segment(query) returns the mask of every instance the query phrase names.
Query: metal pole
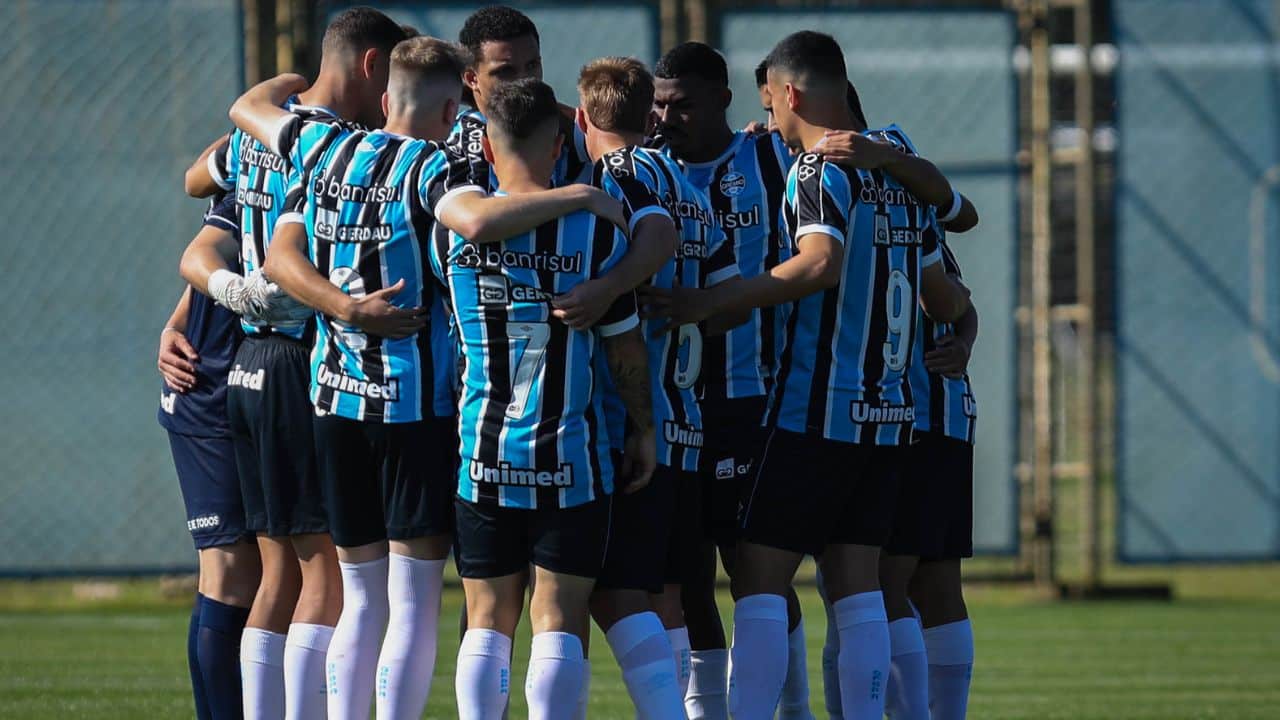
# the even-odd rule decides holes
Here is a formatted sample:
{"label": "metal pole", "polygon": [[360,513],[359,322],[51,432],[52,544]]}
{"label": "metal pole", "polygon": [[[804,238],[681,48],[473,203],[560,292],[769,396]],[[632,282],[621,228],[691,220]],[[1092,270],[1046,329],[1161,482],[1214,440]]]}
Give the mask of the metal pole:
{"label": "metal pole", "polygon": [[1100,585],[1100,544],[1097,410],[1098,406],[1096,332],[1096,309],[1095,162],[1092,144],[1095,123],[1092,63],[1092,0],[1080,0],[1074,11],[1074,40],[1084,53],[1084,61],[1077,71],[1075,82],[1075,114],[1080,136],[1078,160],[1075,167],[1076,265],[1077,301],[1080,311],[1077,323],[1081,364],[1078,381],[1080,463],[1084,466],[1079,477],[1081,496],[1080,541],[1082,584],[1087,591]]}
{"label": "metal pole", "polygon": [[1050,141],[1050,66],[1047,0],[1036,0],[1031,4],[1032,24],[1030,35],[1031,66],[1030,75],[1031,150],[1031,286],[1032,304],[1031,311],[1033,431],[1032,479],[1035,528],[1032,555],[1032,571],[1037,589],[1047,594],[1054,591],[1053,485],[1052,470],[1053,448],[1051,405],[1052,401],[1051,292],[1051,169],[1052,155]]}

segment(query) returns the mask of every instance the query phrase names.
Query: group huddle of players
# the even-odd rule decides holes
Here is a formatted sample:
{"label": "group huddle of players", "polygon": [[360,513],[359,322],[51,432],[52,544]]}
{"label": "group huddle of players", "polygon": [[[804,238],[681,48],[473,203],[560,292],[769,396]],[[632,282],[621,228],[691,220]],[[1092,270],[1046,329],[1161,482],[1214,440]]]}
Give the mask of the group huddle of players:
{"label": "group huddle of players", "polygon": [[[230,108],[235,130],[212,144],[187,171],[186,192],[214,199],[180,266],[188,287],[161,337],[162,409],[201,566],[187,649],[198,718],[322,718],[419,718],[434,674],[444,561],[452,552],[467,598],[454,681],[459,718],[501,718],[507,712],[514,633],[527,604],[533,635],[524,690],[531,718],[581,718],[587,713],[591,621],[604,632],[639,718],[810,718],[804,629],[792,579],[805,554],[816,557],[828,616],[822,679],[831,718],[964,718],[974,646],[960,587],[960,559],[971,555],[972,451],[976,410],[965,370],[978,322],[943,234],[973,228],[977,213],[895,125],[869,130],[835,39],[809,30],[784,37],[756,70],[767,123],[735,132],[725,119],[732,97],[725,60],[706,44],[684,43],[666,53],[651,72],[635,58],[602,57],[581,68],[576,109],[560,103],[542,77],[538,30],[519,10],[495,5],[474,12],[455,43],[422,36],[368,7],[345,10],[327,27],[317,79],[284,74],[251,88]],[[715,600],[716,555],[731,579],[734,627],[728,644]]]}

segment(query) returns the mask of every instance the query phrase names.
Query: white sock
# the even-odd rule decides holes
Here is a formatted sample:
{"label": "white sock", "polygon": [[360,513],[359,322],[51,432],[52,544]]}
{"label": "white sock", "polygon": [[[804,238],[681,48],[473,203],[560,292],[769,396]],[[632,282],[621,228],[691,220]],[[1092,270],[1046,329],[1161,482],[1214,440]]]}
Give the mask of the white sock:
{"label": "white sock", "polygon": [[728,669],[729,651],[725,649],[691,651],[691,671],[689,687],[685,697],[685,707],[689,720],[728,720]]}
{"label": "white sock", "polygon": [[582,689],[580,694],[574,720],[586,720],[589,701],[591,674],[591,668],[589,659],[584,658],[583,663],[583,674]]}
{"label": "white sock", "polygon": [[967,709],[967,702],[974,659],[974,644],[971,622],[967,619],[925,629],[923,633],[928,656],[929,692],[930,711],[934,720],[963,720]]}
{"label": "white sock", "polygon": [[367,720],[374,690],[376,666],[389,614],[387,593],[388,559],[384,558],[361,563],[339,563],[343,584],[343,607],[327,653],[328,720]]}
{"label": "white sock", "polygon": [[283,670],[286,641],[286,635],[257,628],[246,627],[242,633],[240,660],[244,717],[248,720],[279,720],[285,714],[285,687]]}
{"label": "white sock", "polygon": [[378,662],[376,686],[376,717],[380,720],[417,720],[421,715],[428,698],[436,658],[437,634],[445,560],[425,560],[394,554],[389,555],[388,582],[389,619]]}
{"label": "white sock", "polygon": [[780,700],[778,715],[779,720],[815,720],[809,708],[809,690],[807,670],[807,649],[803,618],[788,635],[788,668]]}
{"label": "white sock", "polygon": [[455,675],[455,691],[459,720],[496,720],[503,717],[508,701],[510,686],[510,664],[512,640],[498,631],[483,629],[470,629],[465,632],[460,646]]}
{"label": "white sock", "polygon": [[733,667],[729,691],[729,708],[734,720],[772,720],[785,680],[787,668],[787,622],[786,599],[781,595],[757,594],[741,598],[735,604],[731,659]]}
{"label": "white sock", "polygon": [[529,720],[548,720],[573,717],[582,694],[584,657],[581,640],[575,634],[562,632],[544,632],[533,635],[525,688],[525,694],[529,709]]}
{"label": "white sock", "polygon": [[643,612],[630,615],[616,622],[606,633],[606,639],[620,667],[624,683],[641,720],[679,720],[684,718],[683,698],[678,688],[670,643],[659,617],[653,612]]}
{"label": "white sock", "polygon": [[687,627],[681,627],[665,630],[672,648],[674,664],[676,668],[676,677],[681,697],[684,698],[687,694],[691,673],[691,645]]}
{"label": "white sock", "polygon": [[283,667],[286,698],[285,720],[325,720],[327,711],[326,680],[326,653],[335,629],[331,626],[303,623],[292,623],[289,628],[284,652]]}
{"label": "white sock", "polygon": [[886,697],[886,713],[892,720],[931,720],[928,705],[929,667],[925,652],[925,645],[919,622],[914,617],[898,619],[888,624],[891,652],[890,672]]}
{"label": "white sock", "polygon": [[838,663],[843,716],[847,720],[882,720],[885,706],[885,694],[890,662],[890,648],[887,618],[881,593],[876,591],[856,594],[841,599],[833,604],[840,636],[840,651]]}

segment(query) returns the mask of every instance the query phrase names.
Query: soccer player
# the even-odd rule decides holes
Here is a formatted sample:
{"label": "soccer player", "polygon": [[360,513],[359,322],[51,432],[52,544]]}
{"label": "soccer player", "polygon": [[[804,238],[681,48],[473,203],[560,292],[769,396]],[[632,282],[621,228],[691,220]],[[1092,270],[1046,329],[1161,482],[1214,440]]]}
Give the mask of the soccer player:
{"label": "soccer player", "polygon": [[[466,594],[468,626],[459,652],[456,687],[460,718],[500,718],[507,703],[511,646],[527,585],[533,584],[530,612],[534,636],[525,691],[532,718],[573,717],[579,705],[585,676],[583,645],[589,629],[588,600],[610,538],[610,493],[629,479],[628,491],[644,488],[655,465],[655,442],[645,345],[638,330],[634,294],[623,295],[592,331],[575,331],[552,317],[551,297],[614,266],[626,252],[625,236],[596,216],[577,212],[495,245],[478,246],[454,234],[437,243],[431,256],[434,272],[448,283],[465,358],[460,424],[462,438],[457,500],[458,566]],[[505,193],[519,195],[548,188],[559,152],[559,111],[550,87],[528,78],[496,87],[488,98],[489,128],[481,142]],[[630,424],[621,474],[611,461],[596,356],[603,352]]]}
{"label": "soccer player", "polygon": [[[705,440],[700,477],[702,514],[695,546],[683,550],[694,556],[682,596],[692,649],[692,676],[685,704],[690,718],[727,718],[728,650],[715,599],[716,546],[728,573],[732,574],[740,503],[748,476],[754,471],[765,437],[761,426],[767,394],[785,326],[785,314],[770,308],[751,309],[748,321],[723,335],[706,338],[703,350],[705,392],[702,401]],[[785,177],[793,159],[778,135],[732,131],[725,115],[731,100],[725,59],[707,44],[688,42],[671,49],[656,65],[654,109],[658,120],[658,137],[694,186],[707,194],[719,222],[732,244],[744,279],[765,272],[791,256],[778,222]],[[782,720],[809,718],[804,627],[794,590],[788,589],[789,656],[791,660],[779,710]]]}
{"label": "soccer player", "polygon": [[[307,396],[308,352],[315,329],[314,319],[265,325],[245,323],[246,339],[238,352],[228,397],[249,528],[259,533],[264,572],[242,648],[246,714],[256,717],[323,717],[326,704],[326,655],[342,605],[341,578],[320,489],[311,425],[312,408]],[[344,118],[365,124],[378,123],[382,118],[381,99],[387,83],[390,51],[404,36],[401,27],[381,12],[368,8],[353,8],[338,15],[325,30],[320,70],[315,84],[290,105],[290,112],[334,125]],[[275,223],[288,203],[289,169],[284,160],[243,132],[234,131],[228,145],[211,153],[203,174],[221,188],[234,189],[240,210],[243,245],[241,260],[246,275],[261,268],[273,238]],[[237,283],[232,271],[217,267],[215,257],[209,257],[206,289],[217,298]],[[199,176],[201,168],[193,167],[188,176]]]}
{"label": "soccer player", "polygon": [[878,558],[892,519],[901,446],[910,440],[914,414],[907,376],[918,301],[937,321],[954,321],[969,309],[967,291],[945,273],[927,207],[884,173],[874,170],[846,171],[815,152],[830,130],[853,130],[856,126],[846,101],[847,82],[842,51],[831,37],[808,31],[787,36],[768,57],[768,88],[779,131],[786,143],[801,153],[788,178],[784,219],[797,254],[769,271],[746,281],[732,293],[706,292],[705,302],[681,307],[678,322],[727,308],[765,306],[796,300],[767,415],[770,435],[745,511],[735,570],[734,683],[730,691],[731,711],[740,718],[771,718],[783,684],[787,661],[785,591],[803,554],[819,555],[825,592],[835,611],[840,638],[839,674],[844,718],[882,718],[889,661],[889,636],[883,600],[878,588]]}
{"label": "soccer player", "polygon": [[[689,681],[690,649],[680,598],[688,564],[685,554],[698,527],[698,465],[704,430],[699,401],[703,391],[704,338],[720,333],[746,318],[717,317],[704,325],[666,326],[664,321],[644,322],[655,395],[655,416],[663,431],[659,438],[659,469],[649,489],[617,500],[613,523],[620,541],[611,544],[592,613],[606,631],[642,717],[682,716],[682,699]],[[639,220],[635,244],[666,245],[660,235],[644,238],[645,222],[661,233],[673,217],[677,241],[674,255],[669,255],[649,281],[654,288],[702,288],[738,280],[737,263],[705,195],[689,184],[674,161],[642,146],[653,97],[653,78],[642,64],[632,58],[600,58],[584,67],[579,78],[581,101],[578,116],[590,155],[596,160],[592,181],[622,200]],[[655,608],[671,644],[679,688],[672,704],[662,699],[668,694],[661,684],[643,674],[661,670],[654,660],[634,661],[619,649],[657,645],[650,639],[657,627],[650,607]],[[614,294],[645,278],[627,275],[621,266],[598,283],[612,284]]]}
{"label": "soccer player", "polygon": [[477,200],[505,209],[496,228],[467,221],[468,203],[484,194],[472,181],[467,160],[421,138],[444,139],[455,115],[461,91],[462,51],[434,38],[419,37],[399,44],[393,52],[385,105],[388,119],[385,129],[367,132],[301,118],[275,105],[302,81],[298,76],[280,76],[249,90],[231,110],[236,122],[288,160],[305,200],[304,211],[284,215],[267,271],[291,294],[323,313],[311,367],[311,393],[323,490],[344,578],[345,603],[329,656],[329,717],[363,716],[377,681],[379,717],[417,717],[426,701],[433,665],[442,568],[451,543],[455,351],[436,284],[423,275],[422,254],[436,228],[436,221],[482,235],[509,228],[524,230],[547,218],[611,198],[585,188],[565,188],[532,198]]}
{"label": "soccer player", "polygon": [[[168,435],[186,510],[187,521],[199,558],[198,589],[188,631],[188,661],[198,720],[223,720],[243,718],[239,664],[241,637],[261,572],[257,548],[246,526],[226,409],[227,379],[235,352],[242,336],[236,316],[188,286],[161,334],[158,365],[164,381],[158,418]],[[238,237],[234,196],[212,199],[198,237],[219,236],[234,244]]]}
{"label": "soccer player", "polygon": [[[489,97],[500,84],[521,79],[542,79],[543,69],[539,37],[536,26],[526,15],[509,6],[494,5],[481,8],[468,17],[459,33],[459,42],[472,53],[472,61],[464,74],[464,99],[471,108],[460,111],[448,142],[451,149],[469,157],[478,169],[488,169],[482,151],[482,139],[485,131]],[[580,134],[575,131],[572,109],[561,105],[560,129],[563,140],[552,178],[553,187],[585,181],[583,176],[591,164]],[[490,188],[497,188],[496,175],[490,174]]]}

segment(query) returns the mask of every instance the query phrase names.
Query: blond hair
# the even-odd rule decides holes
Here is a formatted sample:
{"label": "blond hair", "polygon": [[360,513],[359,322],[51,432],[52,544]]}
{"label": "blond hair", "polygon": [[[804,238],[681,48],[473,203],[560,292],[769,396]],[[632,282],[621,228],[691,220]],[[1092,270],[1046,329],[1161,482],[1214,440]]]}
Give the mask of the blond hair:
{"label": "blond hair", "polygon": [[593,125],[607,132],[624,132],[641,133],[645,132],[654,97],[653,77],[642,62],[634,58],[610,56],[595,60],[582,68],[578,82],[582,108]]}

